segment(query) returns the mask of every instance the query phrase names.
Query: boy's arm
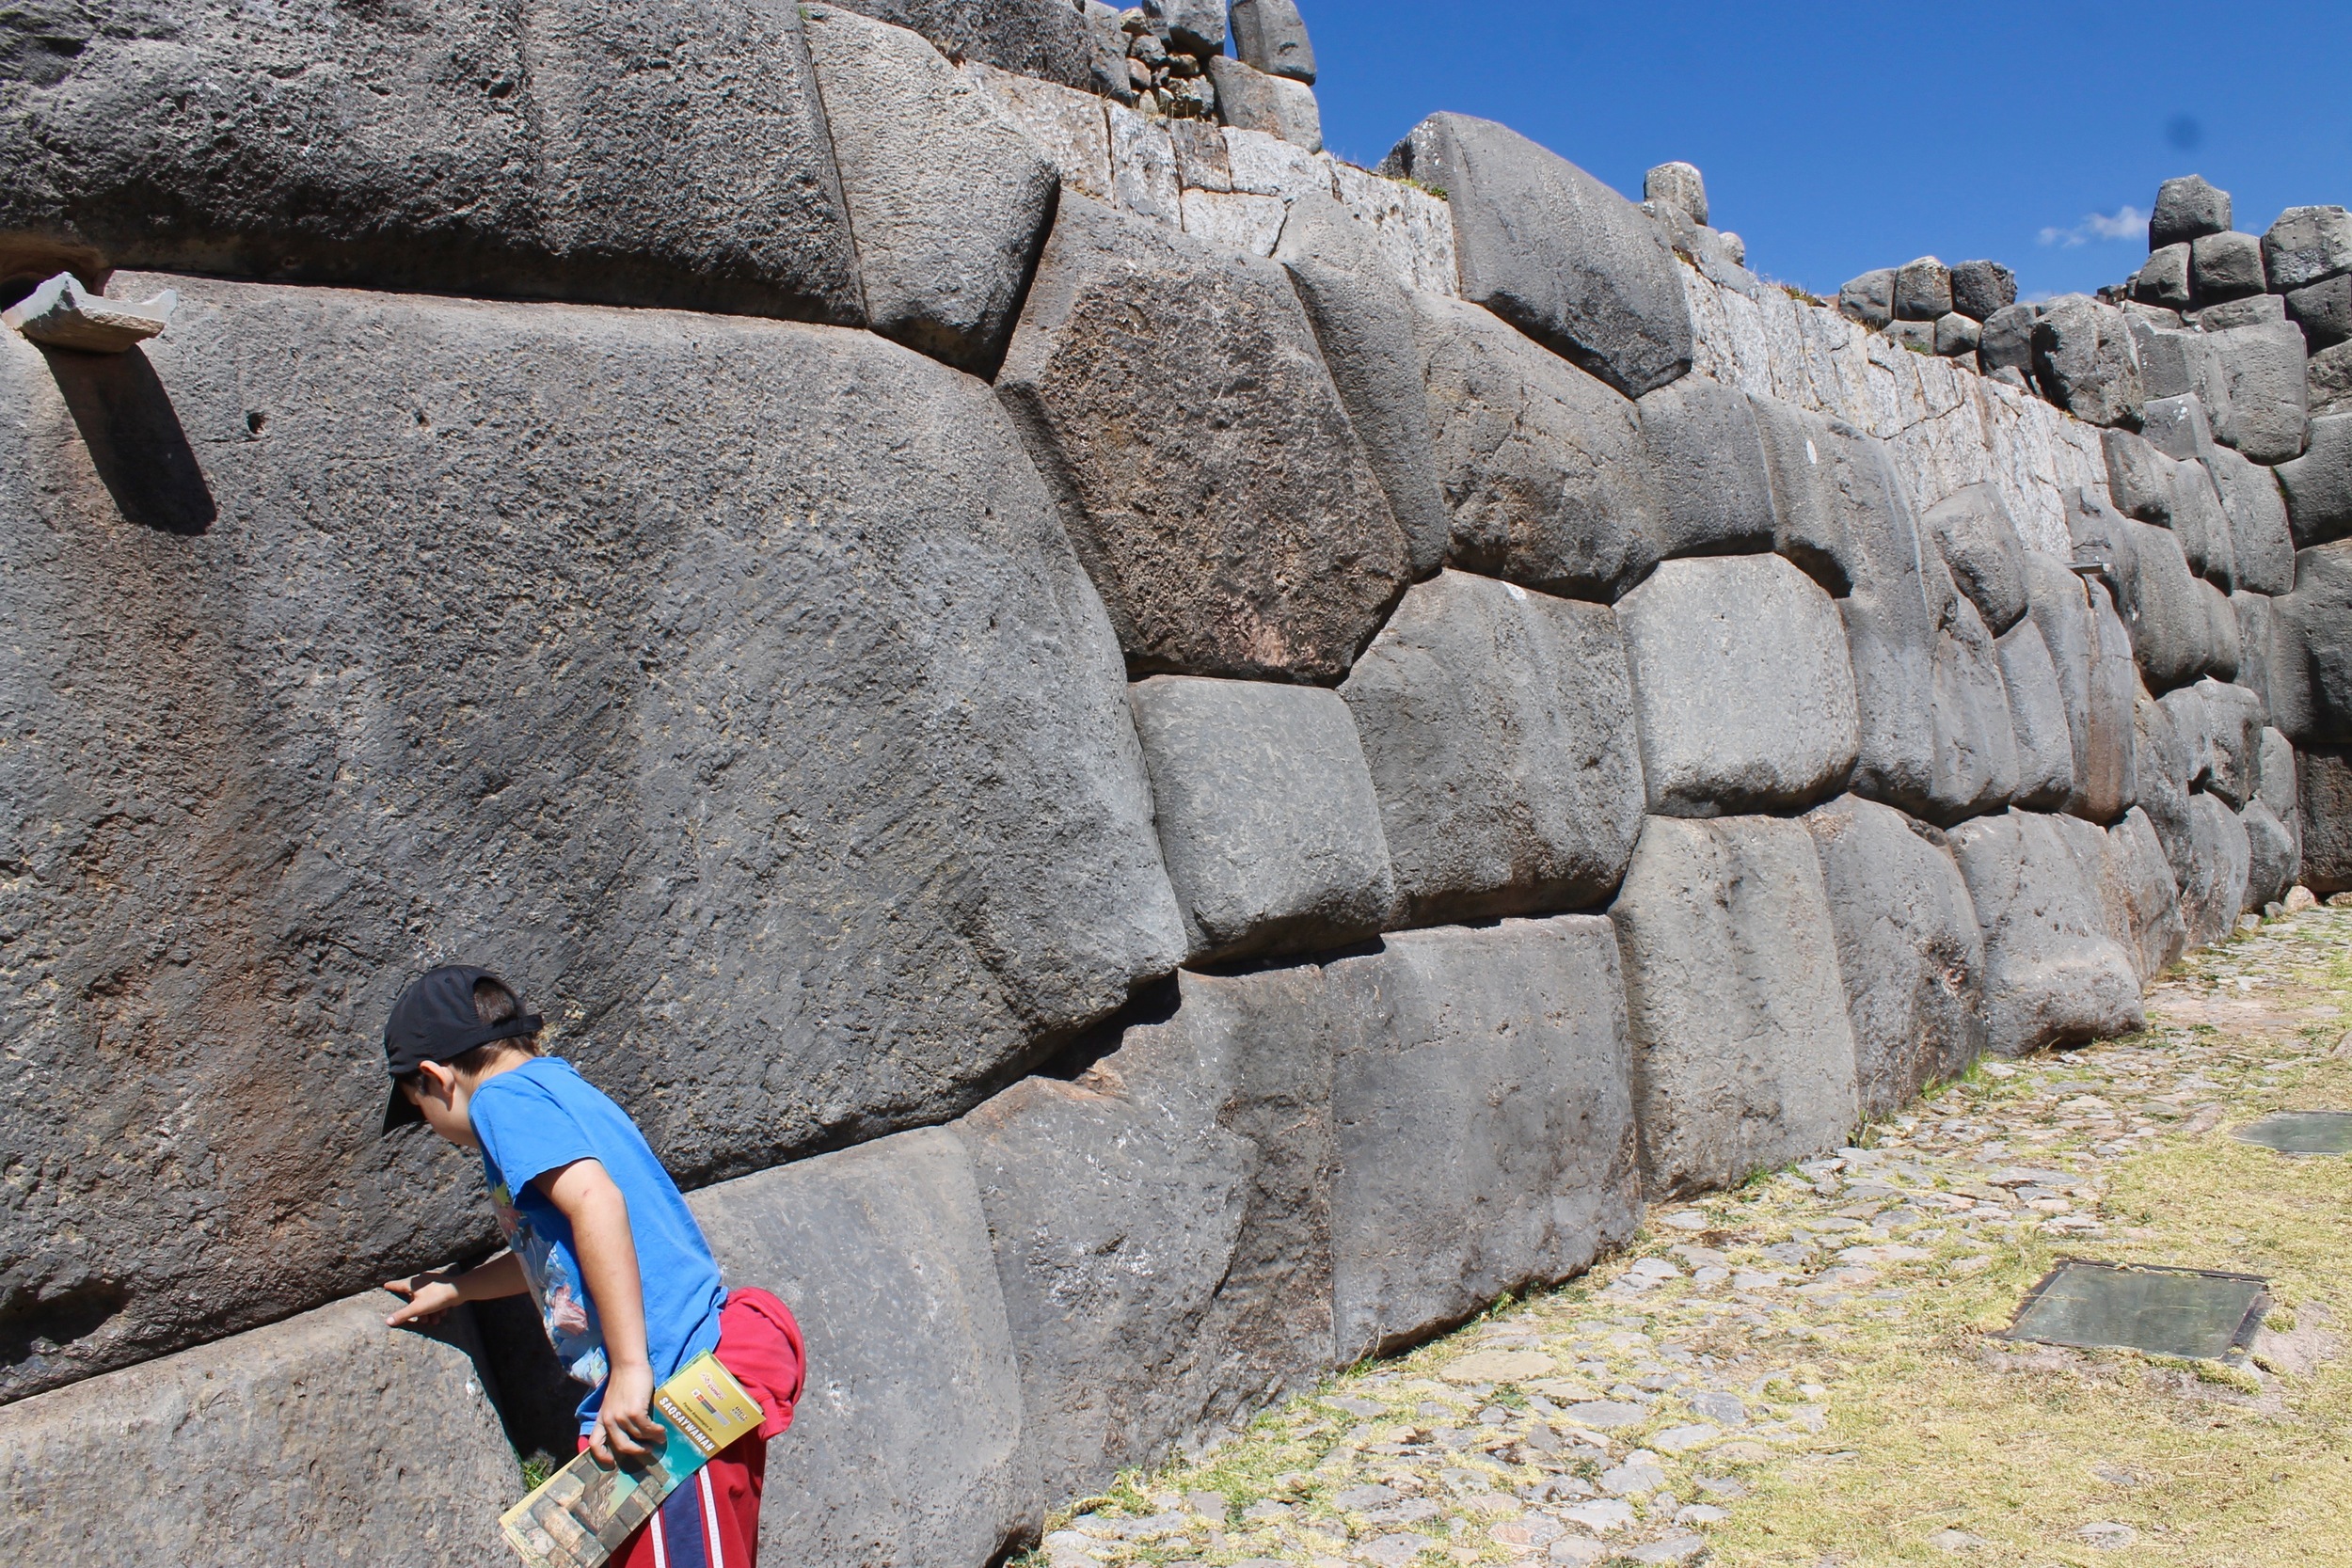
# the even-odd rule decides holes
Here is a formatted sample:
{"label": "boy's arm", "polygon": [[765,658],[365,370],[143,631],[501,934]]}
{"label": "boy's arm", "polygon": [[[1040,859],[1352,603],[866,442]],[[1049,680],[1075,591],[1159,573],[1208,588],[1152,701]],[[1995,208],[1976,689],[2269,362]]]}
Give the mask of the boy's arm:
{"label": "boy's arm", "polygon": [[581,1159],[535,1178],[533,1183],[571,1223],[574,1246],[601,1329],[610,1371],[589,1448],[598,1464],[611,1467],[617,1455],[633,1459],[646,1456],[645,1443],[661,1443],[665,1433],[648,1411],[654,1390],[644,1310],[642,1281],[624,1195],[596,1159]]}
{"label": "boy's arm", "polygon": [[461,1302],[494,1299],[524,1293],[529,1289],[519,1258],[508,1251],[469,1271],[454,1275],[440,1271],[386,1282],[385,1289],[405,1298],[405,1304],[387,1318],[388,1326],[401,1326],[413,1323],[428,1326],[437,1323],[451,1307]]}

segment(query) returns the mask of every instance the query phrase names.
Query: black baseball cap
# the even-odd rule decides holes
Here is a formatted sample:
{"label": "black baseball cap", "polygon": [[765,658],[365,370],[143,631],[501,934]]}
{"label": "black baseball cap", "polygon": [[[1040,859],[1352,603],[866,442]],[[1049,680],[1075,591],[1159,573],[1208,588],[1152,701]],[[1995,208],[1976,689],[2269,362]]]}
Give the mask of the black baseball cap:
{"label": "black baseball cap", "polygon": [[[539,1015],[524,1013],[498,1024],[482,1024],[474,1001],[475,984],[485,979],[505,987],[506,983],[488,970],[461,965],[443,965],[428,972],[406,987],[391,1010],[383,1037],[388,1071],[394,1081],[383,1125],[384,1132],[423,1120],[422,1113],[403,1091],[397,1080],[428,1061],[446,1062],[484,1044],[536,1033],[543,1025]],[[520,1006],[521,994],[507,987]]]}

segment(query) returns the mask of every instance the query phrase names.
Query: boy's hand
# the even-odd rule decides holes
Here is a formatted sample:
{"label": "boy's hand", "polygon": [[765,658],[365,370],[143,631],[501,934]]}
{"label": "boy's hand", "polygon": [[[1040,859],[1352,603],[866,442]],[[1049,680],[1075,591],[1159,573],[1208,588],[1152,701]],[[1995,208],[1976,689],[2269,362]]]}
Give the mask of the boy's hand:
{"label": "boy's hand", "polygon": [[617,1459],[641,1460],[648,1455],[647,1444],[660,1445],[665,1435],[660,1424],[648,1413],[655,1384],[649,1364],[639,1363],[612,1368],[599,1408],[598,1421],[590,1438],[589,1450],[597,1465],[608,1469],[615,1466]]}
{"label": "boy's hand", "polygon": [[385,1289],[405,1298],[405,1304],[385,1319],[388,1325],[397,1327],[413,1323],[424,1326],[437,1325],[450,1309],[465,1299],[452,1277],[440,1274],[427,1274],[385,1283]]}

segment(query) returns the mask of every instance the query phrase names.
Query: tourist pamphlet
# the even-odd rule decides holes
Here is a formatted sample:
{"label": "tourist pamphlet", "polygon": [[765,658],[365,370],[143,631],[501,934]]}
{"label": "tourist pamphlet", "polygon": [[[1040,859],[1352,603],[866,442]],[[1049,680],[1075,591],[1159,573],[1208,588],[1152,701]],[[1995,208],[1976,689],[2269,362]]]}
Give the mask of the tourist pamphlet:
{"label": "tourist pamphlet", "polygon": [[664,1443],[645,1458],[605,1470],[583,1450],[501,1518],[501,1530],[529,1568],[599,1568],[659,1507],[665,1497],[715,1455],[761,1424],[761,1408],[712,1354],[699,1355],[656,1391],[651,1413],[664,1430]]}

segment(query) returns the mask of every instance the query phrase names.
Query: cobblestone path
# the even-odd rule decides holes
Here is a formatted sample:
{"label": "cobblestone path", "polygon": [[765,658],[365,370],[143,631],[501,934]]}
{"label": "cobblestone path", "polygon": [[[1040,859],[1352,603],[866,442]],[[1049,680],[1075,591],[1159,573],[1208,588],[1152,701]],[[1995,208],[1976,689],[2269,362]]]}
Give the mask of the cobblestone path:
{"label": "cobblestone path", "polygon": [[[1688,1205],[1654,1210],[1635,1245],[1568,1286],[1500,1309],[1399,1359],[1367,1365],[1267,1412],[1240,1436],[1056,1517],[1036,1564],[1309,1564],[1708,1562],[1825,1568],[1895,1562],[2242,1565],[2352,1563],[2352,1381],[2335,1332],[2352,1311],[2352,1175],[2344,1160],[2281,1156],[2229,1136],[2232,1129],[2271,1108],[2352,1108],[2352,911],[2323,909],[2275,920],[2191,958],[2152,993],[2147,1033],[2086,1050],[1985,1065],[1859,1138],[1860,1146]],[[1995,1340],[2026,1288],[2062,1256],[2262,1272],[2278,1303],[2244,1368]]]}

